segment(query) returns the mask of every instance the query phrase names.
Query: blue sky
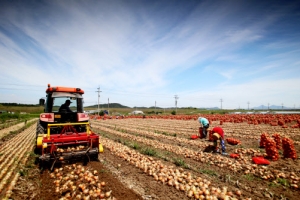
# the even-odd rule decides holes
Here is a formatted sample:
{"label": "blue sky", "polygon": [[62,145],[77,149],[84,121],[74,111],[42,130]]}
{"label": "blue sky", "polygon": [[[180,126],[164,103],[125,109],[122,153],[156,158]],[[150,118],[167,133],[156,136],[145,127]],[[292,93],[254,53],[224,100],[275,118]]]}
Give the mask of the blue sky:
{"label": "blue sky", "polygon": [[262,105],[282,105],[288,107],[300,107],[300,1],[226,1],[221,0],[193,1],[161,1],[133,0],[121,1],[117,0],[107,1],[92,0],[80,1],[27,1],[1,0],[0,8],[0,102],[6,102],[37,104],[39,99],[45,96],[45,90],[48,83],[54,86],[82,87],[85,91],[85,105],[97,104],[98,98],[96,91],[100,85],[100,103],[120,103],[127,106],[147,106],[170,107],[175,107],[175,94],[179,97],[177,107],[221,107],[225,109],[254,107]]}

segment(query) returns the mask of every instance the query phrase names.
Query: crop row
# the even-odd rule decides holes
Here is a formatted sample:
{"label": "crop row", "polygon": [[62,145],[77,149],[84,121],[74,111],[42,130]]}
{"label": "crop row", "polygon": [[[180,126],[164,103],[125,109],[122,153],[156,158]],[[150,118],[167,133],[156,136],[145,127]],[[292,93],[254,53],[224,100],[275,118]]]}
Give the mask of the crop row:
{"label": "crop row", "polygon": [[30,151],[32,151],[34,144],[33,142],[35,134],[36,124],[34,124],[24,131],[20,133],[8,141],[3,144],[0,148],[0,166],[1,170],[0,175],[0,194],[7,198],[9,198],[20,174],[18,173],[18,169],[27,162],[29,155]]}
{"label": "crop row", "polygon": [[[115,155],[120,157],[150,176],[160,183],[173,187],[180,191],[184,192],[188,197],[196,199],[211,199],[215,200],[220,199],[229,199],[230,196],[234,199],[238,199],[242,195],[240,190],[233,191],[228,191],[226,186],[220,187],[222,188],[215,187],[213,183],[206,179],[192,174],[188,172],[181,168],[175,167],[172,165],[163,164],[160,160],[156,160],[151,157],[141,154],[130,148],[119,143],[114,142],[106,138],[102,138],[102,142],[104,146],[108,149]],[[243,199],[249,199],[244,197]]]}
{"label": "crop row", "polygon": [[[198,161],[234,171],[235,172],[240,172],[244,174],[253,174],[263,179],[274,181],[278,178],[284,178],[288,179],[292,187],[298,188],[298,184],[299,178],[294,172],[287,172],[279,170],[270,169],[266,166],[257,165],[252,163],[252,156],[264,156],[264,153],[259,150],[254,149],[250,148],[246,148],[236,149],[235,152],[240,154],[240,157],[237,159],[230,158],[195,150],[174,144],[177,142],[188,144],[195,143],[196,141],[187,140],[187,139],[163,135],[154,133],[154,132],[135,129],[125,128],[126,132],[122,129],[107,128],[102,120],[97,122],[93,122],[93,127],[107,133],[113,134],[119,137],[127,138],[130,140],[139,142],[153,147],[158,149],[165,150],[172,152],[176,154]],[[167,144],[161,140],[162,138],[170,140],[171,144]],[[202,141],[197,141],[200,147],[205,147],[206,144],[201,142]],[[146,137],[147,135],[154,139],[149,139]]]}

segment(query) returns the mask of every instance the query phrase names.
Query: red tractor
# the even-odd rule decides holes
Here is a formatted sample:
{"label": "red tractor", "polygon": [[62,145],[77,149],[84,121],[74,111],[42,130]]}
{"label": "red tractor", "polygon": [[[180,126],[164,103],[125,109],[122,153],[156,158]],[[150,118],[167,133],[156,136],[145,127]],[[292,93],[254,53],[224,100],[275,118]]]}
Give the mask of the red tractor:
{"label": "red tractor", "polygon": [[44,113],[40,114],[40,118],[37,125],[36,136],[36,144],[35,153],[40,155],[39,158],[39,163],[43,165],[46,163],[51,163],[51,171],[57,162],[69,162],[73,160],[83,159],[88,162],[91,159],[98,159],[99,149],[103,149],[99,141],[99,135],[92,132],[89,120],[89,115],[84,112],[83,107],[83,97],[84,91],[79,88],[61,87],[59,86],[51,87],[49,83],[46,92],[46,99],[40,99],[40,105],[44,105]]}

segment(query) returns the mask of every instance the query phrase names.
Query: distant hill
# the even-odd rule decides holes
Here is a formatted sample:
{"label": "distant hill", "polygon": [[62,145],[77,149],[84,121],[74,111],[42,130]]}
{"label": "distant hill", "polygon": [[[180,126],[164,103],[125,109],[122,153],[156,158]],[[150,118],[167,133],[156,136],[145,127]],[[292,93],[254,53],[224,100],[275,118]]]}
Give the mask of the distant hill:
{"label": "distant hill", "polygon": [[151,106],[151,107],[148,108],[150,109],[163,109],[163,108]]}
{"label": "distant hill", "polygon": [[[285,110],[294,109],[294,108],[282,106],[272,105],[270,107],[269,105],[269,109],[272,110],[281,110],[281,109]],[[258,110],[265,110],[263,109],[267,110],[268,108],[268,106],[264,105],[262,105],[260,106],[251,108],[251,109]]]}

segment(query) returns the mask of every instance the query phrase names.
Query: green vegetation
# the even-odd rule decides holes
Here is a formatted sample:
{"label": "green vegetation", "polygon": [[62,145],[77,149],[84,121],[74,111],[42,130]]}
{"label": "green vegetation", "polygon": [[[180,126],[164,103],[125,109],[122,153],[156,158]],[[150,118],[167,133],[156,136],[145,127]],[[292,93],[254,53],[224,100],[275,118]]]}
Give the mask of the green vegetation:
{"label": "green vegetation", "polygon": [[141,148],[139,144],[137,143],[133,143],[132,146],[132,148],[137,150]]}
{"label": "green vegetation", "polygon": [[141,150],[141,153],[149,156],[156,156],[157,154],[157,152],[153,149],[148,147],[146,148]]}
{"label": "green vegetation", "polygon": [[29,174],[29,170],[36,167],[35,163],[37,155],[32,151],[27,153],[29,154],[28,162],[24,165],[19,165],[19,171],[18,171],[20,175],[21,176],[25,177],[26,176]]}
{"label": "green vegetation", "polygon": [[243,176],[243,177],[250,181],[254,180],[255,178],[253,174],[246,174],[244,175]]}
{"label": "green vegetation", "polygon": [[278,178],[277,180],[280,185],[281,183],[281,185],[289,187],[290,185],[287,179],[282,178]]}
{"label": "green vegetation", "polygon": [[178,166],[188,169],[190,168],[185,162],[185,161],[179,158],[173,158],[174,163],[177,167]]}
{"label": "green vegetation", "polygon": [[199,170],[200,172],[211,176],[218,176],[218,174],[214,171],[207,169],[203,169]]}
{"label": "green vegetation", "polygon": [[6,111],[1,114],[0,115],[5,114],[5,113],[9,114],[8,112],[16,113],[20,113],[35,114],[39,114],[43,112],[44,108],[43,106],[35,105],[25,104],[7,103],[0,103],[0,111]]}
{"label": "green vegetation", "polygon": [[31,116],[33,115],[25,114],[21,114],[17,113],[13,114],[9,113],[3,113],[1,114],[0,115],[0,121],[3,123],[9,121],[13,121],[20,120],[18,121],[28,120],[35,117]]}

